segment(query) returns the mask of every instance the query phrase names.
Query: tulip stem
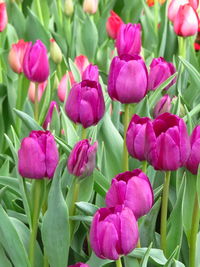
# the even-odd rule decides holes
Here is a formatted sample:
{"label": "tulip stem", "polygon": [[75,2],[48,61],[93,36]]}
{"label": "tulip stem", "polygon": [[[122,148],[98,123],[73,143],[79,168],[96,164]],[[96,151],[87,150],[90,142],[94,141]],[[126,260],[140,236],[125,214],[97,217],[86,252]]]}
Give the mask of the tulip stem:
{"label": "tulip stem", "polygon": [[62,5],[62,4],[61,0],[57,0],[57,5],[58,11],[60,22],[61,27],[62,27],[63,21]]}
{"label": "tulip stem", "polygon": [[191,229],[192,229],[190,237],[189,252],[189,267],[195,267],[196,249],[196,243],[198,230],[199,224],[199,209],[198,196],[196,191],[194,204],[193,211],[192,222]]}
{"label": "tulip stem", "polygon": [[129,104],[125,104],[124,120],[124,140],[123,155],[123,171],[127,171],[129,170],[128,157],[128,152],[126,144],[126,134],[128,126],[129,120]]}
{"label": "tulip stem", "polygon": [[40,0],[36,0],[36,6],[39,18],[42,25],[43,26],[44,26],[44,22],[43,18],[42,11],[40,3]]}
{"label": "tulip stem", "polygon": [[84,138],[85,140],[87,136],[87,132],[86,128],[83,128],[82,126],[82,141]]}
{"label": "tulip stem", "polygon": [[155,17],[154,22],[155,22],[154,27],[156,35],[157,37],[158,33],[158,28],[159,14],[159,5],[158,0],[154,0],[154,19]]}
{"label": "tulip stem", "polygon": [[116,267],[122,267],[121,259],[119,258],[120,259],[116,260]]}
{"label": "tulip stem", "polygon": [[164,253],[166,253],[166,243],[167,225],[167,218],[168,202],[169,188],[170,180],[170,176],[171,172],[170,171],[166,171],[165,174],[165,179],[163,189],[162,201],[161,214],[161,247]]}
{"label": "tulip stem", "polygon": [[35,94],[34,109],[34,117],[36,121],[38,121],[39,115],[39,108],[38,93],[38,83],[35,83]]}
{"label": "tulip stem", "polygon": [[[22,97],[22,88],[23,74],[21,74],[23,73],[19,74],[18,79],[18,86],[17,90],[18,88],[17,97],[16,107],[19,111],[20,110],[23,108]],[[20,134],[20,129],[21,121],[19,117],[17,115],[16,122],[16,127]]]}
{"label": "tulip stem", "polygon": [[142,164],[142,170],[145,174],[147,170],[147,161],[143,161]]}
{"label": "tulip stem", "polygon": [[179,35],[178,39],[179,51],[179,56],[183,56],[181,57],[186,58],[186,38],[184,37],[180,37]]}

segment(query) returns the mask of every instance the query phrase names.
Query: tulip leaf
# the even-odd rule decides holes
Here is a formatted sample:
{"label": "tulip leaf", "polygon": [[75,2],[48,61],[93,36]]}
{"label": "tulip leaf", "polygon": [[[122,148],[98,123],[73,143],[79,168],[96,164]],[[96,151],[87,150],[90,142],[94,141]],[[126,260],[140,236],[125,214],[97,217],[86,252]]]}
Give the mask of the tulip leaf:
{"label": "tulip leaf", "polygon": [[46,115],[50,104],[51,96],[51,90],[50,81],[49,79],[47,86],[40,102],[39,109],[40,107],[39,118],[39,122],[38,122],[40,126],[43,122],[44,122],[45,118]]}
{"label": "tulip leaf", "polygon": [[7,256],[1,244],[0,245],[0,263],[1,263],[3,267],[12,267],[13,266],[10,261],[7,257]]}
{"label": "tulip leaf", "polygon": [[110,183],[105,177],[99,170],[95,169],[93,174],[94,176],[95,182],[94,187],[96,192],[99,193],[102,197],[106,197],[105,196],[110,186]]}
{"label": "tulip leaf", "polygon": [[68,60],[69,62],[70,69],[72,72],[74,78],[77,83],[81,82],[82,78],[81,80],[81,75],[78,68],[77,67],[73,61],[69,58]]}
{"label": "tulip leaf", "polygon": [[96,212],[98,208],[97,206],[90,203],[85,202],[81,201],[83,202],[78,202],[76,203],[76,207],[85,214],[88,215],[93,216],[95,212]]}
{"label": "tulip leaf", "polygon": [[[153,262],[153,263],[161,265],[164,265],[167,261],[167,260],[164,255],[162,250],[158,249],[152,248],[149,253],[150,257]],[[135,257],[141,259],[143,258],[145,254],[148,249],[149,248],[136,248],[136,249],[132,251],[129,255],[129,257]]]}
{"label": "tulip leaf", "polygon": [[112,260],[104,259],[100,259],[100,258],[96,256],[94,252],[93,251],[89,260],[87,262],[88,265],[91,266],[101,267],[108,263],[112,262]]}
{"label": "tulip leaf", "polygon": [[145,253],[141,263],[141,267],[147,267],[148,261],[150,255],[150,251],[152,247],[152,243],[151,243]]}

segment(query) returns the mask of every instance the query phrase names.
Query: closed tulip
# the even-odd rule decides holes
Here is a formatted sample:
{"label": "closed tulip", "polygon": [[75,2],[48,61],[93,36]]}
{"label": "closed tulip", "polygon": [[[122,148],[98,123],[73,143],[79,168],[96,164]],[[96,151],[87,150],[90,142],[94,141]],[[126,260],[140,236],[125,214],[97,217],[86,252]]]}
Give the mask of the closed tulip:
{"label": "closed tulip", "polygon": [[141,161],[147,160],[146,159],[145,155],[146,151],[145,149],[146,145],[146,134],[147,136],[146,128],[147,122],[150,121],[150,118],[146,117],[139,117],[136,113],[132,118],[128,127],[126,135],[126,143],[129,154],[133,157]]}
{"label": "closed tulip", "polygon": [[138,103],[143,99],[147,92],[148,75],[146,66],[144,62],[140,56],[123,55],[119,57],[114,57],[111,64],[108,79],[108,92],[110,97],[114,100],[116,100],[122,103]]}
{"label": "closed tulip", "polygon": [[91,267],[87,264],[83,263],[79,262],[79,263],[74,264],[76,265],[71,265],[67,267]]}
{"label": "closed tulip", "polygon": [[78,69],[82,77],[82,75],[88,65],[90,64],[87,57],[86,56],[81,54],[81,55],[75,57],[74,62]]}
{"label": "closed tulip", "polygon": [[72,16],[72,15],[74,11],[74,5],[73,0],[65,0],[64,7],[64,11],[67,16]]}
{"label": "closed tulip", "polygon": [[89,64],[86,68],[82,75],[82,80],[88,80],[98,82],[99,80],[99,74],[98,67],[95,65]]}
{"label": "closed tulip", "polygon": [[70,83],[72,86],[76,83],[73,76],[72,72],[66,72],[68,73],[64,75],[61,80],[58,86],[58,93],[57,91],[59,99],[62,102],[64,102],[67,91],[68,82],[70,81]]}
{"label": "closed tulip", "polygon": [[58,105],[55,101],[51,101],[46,117],[43,124],[43,128],[46,130],[48,126],[48,124],[50,124],[52,120],[53,112],[56,108],[58,112]]}
{"label": "closed tulip", "polygon": [[117,38],[117,35],[121,26],[123,23],[122,19],[112,10],[110,12],[110,16],[107,20],[106,25],[106,29],[107,33],[110,38],[115,39]]}
{"label": "closed tulip", "polygon": [[50,55],[54,63],[57,64],[61,63],[62,59],[63,55],[62,57],[62,52],[60,48],[54,39],[52,39],[54,38],[50,39]]}
{"label": "closed tulip", "polygon": [[190,4],[186,4],[182,6],[181,5],[178,11],[177,15],[174,20],[174,30],[177,35],[185,37],[196,35],[198,31],[199,20],[197,12],[194,10]]}
{"label": "closed tulip", "polygon": [[152,207],[154,200],[153,190],[148,177],[139,169],[135,169],[135,170],[122,173],[119,174],[112,179],[111,186],[106,195],[106,207],[114,207],[117,205],[123,205],[131,209],[137,219],[144,215],[148,213]]}
{"label": "closed tulip", "polygon": [[87,138],[83,140],[79,141],[74,147],[71,152],[68,161],[67,166],[69,173],[70,173],[80,178],[83,178],[91,175],[95,167],[96,163],[96,156],[98,145],[96,141],[92,146]]}
{"label": "closed tulip", "polygon": [[151,165],[157,170],[171,171],[176,170],[181,167],[185,164],[189,156],[190,152],[190,146],[189,139],[185,122],[177,116],[169,113],[163,113],[156,118],[153,122],[147,122],[147,126],[146,130],[147,132],[146,147],[147,158]]}
{"label": "closed tulip", "polygon": [[168,112],[170,112],[171,108],[171,103],[172,101],[169,95],[164,95],[157,103],[154,108],[153,113],[154,117],[156,117],[163,113]]}
{"label": "closed tulip", "polygon": [[83,8],[84,12],[91,14],[95,14],[98,8],[98,0],[84,0],[83,4]]}
{"label": "closed tulip", "polygon": [[1,2],[0,5],[0,32],[3,32],[7,25],[8,21],[7,13],[6,4],[5,2]]}
{"label": "closed tulip", "polygon": [[59,160],[59,156],[58,151],[53,135],[48,131],[32,131],[28,137],[26,137],[22,140],[20,148],[18,152],[18,170],[21,176],[28,178],[39,179],[46,178],[44,177],[52,178],[53,176]]}
{"label": "closed tulip", "polygon": [[12,44],[12,48],[10,50],[8,57],[8,61],[10,66],[14,72],[18,73],[18,74],[23,72],[23,64],[24,56],[25,54],[29,43],[24,41],[25,40],[19,40],[16,44]]}
{"label": "closed tulip", "polygon": [[38,39],[34,45],[30,42],[27,48],[26,55],[25,53],[23,64],[24,73],[26,77],[30,80],[34,82],[42,83],[42,82],[46,81],[49,75],[49,64],[48,59],[47,50],[44,44],[39,40]]}
{"label": "closed tulip", "polygon": [[196,175],[198,171],[198,167],[200,162],[200,127],[198,124],[194,129],[190,138],[191,150],[190,156],[189,157],[186,163],[186,166],[189,171]]}
{"label": "closed tulip", "polygon": [[91,246],[97,256],[103,259],[107,259],[116,260],[121,256],[119,255],[125,255],[129,253],[136,247],[139,235],[137,222],[133,213],[129,208],[121,206],[117,206],[113,208],[100,208],[95,214],[91,225],[90,234],[90,238]]}
{"label": "closed tulip", "polygon": [[[34,103],[35,101],[35,90],[36,84],[34,82],[30,82],[29,88],[28,91],[28,97],[30,101]],[[47,81],[44,82],[37,85],[38,87],[38,101],[40,101],[45,90],[47,85]]]}
{"label": "closed tulip", "polygon": [[68,96],[65,108],[67,114],[70,119],[76,123],[81,123],[84,128],[91,127],[89,126],[95,125],[100,121],[104,114],[105,110],[105,105],[102,91],[101,86],[98,82],[87,80],[85,80],[80,83],[74,85],[70,91],[69,96]]}
{"label": "closed tulip", "polygon": [[190,5],[196,10],[198,9],[199,5],[199,0],[189,0]]}
{"label": "closed tulip", "polygon": [[117,36],[116,45],[117,51],[119,56],[126,54],[134,56],[135,55],[139,55],[141,50],[141,28],[140,24],[135,24],[127,23],[129,24],[124,24],[120,26],[119,32]]}
{"label": "closed tulip", "polygon": [[180,6],[183,5],[187,4],[190,2],[187,0],[172,0],[169,5],[168,10],[168,17],[170,21],[174,22],[175,17],[176,17]]}
{"label": "closed tulip", "polygon": [[[155,89],[172,75],[176,72],[176,70],[173,64],[173,63],[165,61],[165,59],[161,57],[157,58],[154,58],[151,63],[150,68],[150,70],[148,82],[148,89],[151,90],[157,90]],[[170,83],[169,85],[164,88],[164,90],[166,90],[170,88],[176,81],[176,78],[174,78]]]}

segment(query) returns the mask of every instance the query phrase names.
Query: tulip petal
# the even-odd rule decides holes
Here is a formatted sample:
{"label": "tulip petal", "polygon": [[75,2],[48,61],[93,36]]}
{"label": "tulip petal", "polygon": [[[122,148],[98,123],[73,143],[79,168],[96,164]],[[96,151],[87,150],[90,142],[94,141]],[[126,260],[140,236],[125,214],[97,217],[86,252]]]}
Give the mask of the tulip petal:
{"label": "tulip petal", "polygon": [[53,136],[51,135],[46,137],[46,163],[47,177],[52,178],[54,174],[56,168],[58,164],[59,159],[59,155],[57,147]]}

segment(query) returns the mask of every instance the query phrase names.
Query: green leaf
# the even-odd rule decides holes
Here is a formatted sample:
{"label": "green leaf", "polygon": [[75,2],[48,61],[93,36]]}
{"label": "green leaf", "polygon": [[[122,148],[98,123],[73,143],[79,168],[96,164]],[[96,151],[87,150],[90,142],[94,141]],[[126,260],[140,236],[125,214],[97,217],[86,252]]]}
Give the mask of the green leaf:
{"label": "green leaf", "polygon": [[7,256],[1,244],[0,247],[0,263],[1,263],[3,267],[12,267],[12,265],[8,258],[7,257]]}
{"label": "green leaf", "polygon": [[150,255],[150,251],[152,247],[152,243],[151,243],[146,252],[142,261],[141,266],[142,267],[147,267],[148,261]]}
{"label": "green leaf", "polygon": [[69,62],[70,69],[72,72],[74,78],[77,83],[80,82],[81,82],[81,75],[77,67],[73,61],[69,58],[68,60]]}
{"label": "green leaf", "polygon": [[110,183],[109,182],[101,172],[96,169],[95,169],[93,174],[94,176],[94,188],[97,193],[103,197],[105,197],[106,194],[110,186]]}
{"label": "green leaf", "polygon": [[101,267],[105,265],[107,263],[113,262],[111,261],[113,260],[102,259],[98,258],[94,253],[94,251],[91,255],[90,259],[87,261],[87,264],[90,266]]}
{"label": "green leaf", "polygon": [[98,208],[97,206],[90,203],[85,202],[81,201],[83,202],[76,202],[76,207],[85,214],[88,215],[93,216],[95,212],[96,212]]}
{"label": "green leaf", "polygon": [[24,12],[21,12],[17,4],[15,2],[11,4],[10,17],[9,15],[10,20],[9,20],[12,25],[14,25],[15,28],[17,32],[18,36],[19,39],[24,38],[25,26],[25,19],[23,13]]}

